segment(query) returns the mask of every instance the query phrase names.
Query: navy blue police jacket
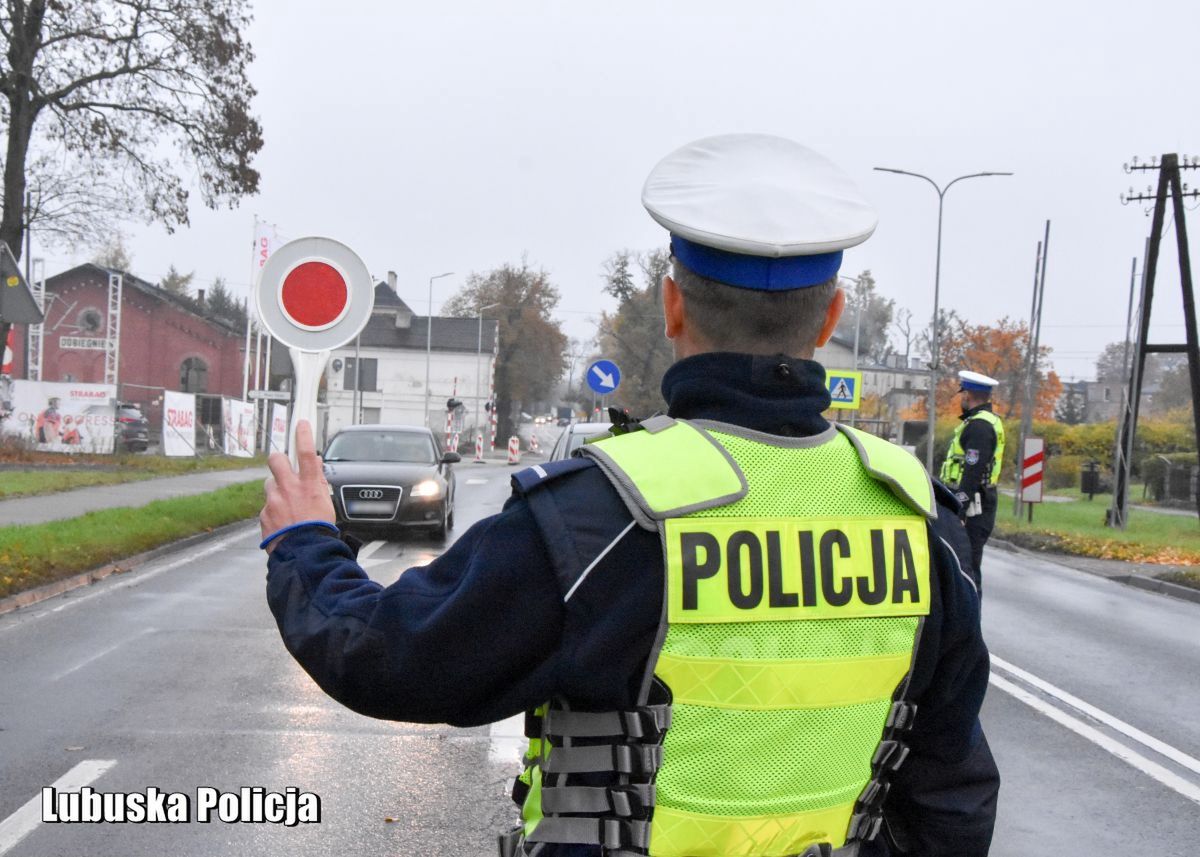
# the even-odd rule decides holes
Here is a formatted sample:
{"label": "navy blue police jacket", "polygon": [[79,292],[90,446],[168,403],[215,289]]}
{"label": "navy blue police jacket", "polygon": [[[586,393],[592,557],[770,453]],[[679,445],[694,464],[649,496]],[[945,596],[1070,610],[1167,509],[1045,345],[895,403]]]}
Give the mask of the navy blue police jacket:
{"label": "navy blue police jacket", "polygon": [[[321,527],[298,530],[279,543],[268,559],[267,597],[287,649],[326,693],[357,712],[381,719],[474,726],[506,718],[559,696],[576,709],[605,710],[633,708],[660,617],[664,574],[658,535],[630,525],[631,515],[600,471],[587,459],[576,458],[517,473],[512,496],[500,513],[472,525],[444,554],[426,566],[409,569],[390,587],[372,582],[356,562],[353,550]],[[939,511],[931,540],[935,586],[909,689],[918,706],[907,761],[895,775],[885,807],[888,834],[865,846],[861,855],[909,854],[978,857],[988,854],[1000,780],[978,718],[988,681],[988,654],[981,636],[978,594],[966,573],[970,554],[953,496],[939,486]],[[672,417],[717,420],[776,435],[807,437],[829,428],[821,414],[830,404],[820,364],[791,358],[709,353],[680,360],[663,377],[663,392]],[[559,846],[554,857],[596,854],[589,847]],[[611,544],[611,548],[567,597],[580,572]]]}

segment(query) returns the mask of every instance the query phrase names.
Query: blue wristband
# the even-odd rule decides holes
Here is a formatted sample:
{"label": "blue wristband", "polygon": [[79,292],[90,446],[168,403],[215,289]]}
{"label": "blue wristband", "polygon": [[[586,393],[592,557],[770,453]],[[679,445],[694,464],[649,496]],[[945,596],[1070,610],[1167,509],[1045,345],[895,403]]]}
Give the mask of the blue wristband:
{"label": "blue wristband", "polygon": [[309,520],[292,524],[284,527],[265,537],[261,542],[259,546],[260,549],[266,549],[269,544],[276,539],[291,532],[302,528],[314,526],[323,527],[330,530],[335,534],[341,534],[338,528],[335,524],[322,520]]}

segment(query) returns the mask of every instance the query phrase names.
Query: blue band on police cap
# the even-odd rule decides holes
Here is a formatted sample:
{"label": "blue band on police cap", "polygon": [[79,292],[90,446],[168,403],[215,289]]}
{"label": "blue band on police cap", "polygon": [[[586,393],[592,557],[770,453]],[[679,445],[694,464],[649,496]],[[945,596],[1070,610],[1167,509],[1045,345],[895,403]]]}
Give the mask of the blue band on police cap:
{"label": "blue band on police cap", "polygon": [[674,256],[687,268],[698,275],[727,285],[754,290],[773,291],[785,291],[808,287],[824,283],[837,274],[842,260],[842,251],[804,256],[793,256],[777,258],[736,253],[708,247],[672,234],[671,248]]}
{"label": "blue band on police cap", "polygon": [[964,390],[991,393],[993,386],[965,380],[960,380],[960,390]]}

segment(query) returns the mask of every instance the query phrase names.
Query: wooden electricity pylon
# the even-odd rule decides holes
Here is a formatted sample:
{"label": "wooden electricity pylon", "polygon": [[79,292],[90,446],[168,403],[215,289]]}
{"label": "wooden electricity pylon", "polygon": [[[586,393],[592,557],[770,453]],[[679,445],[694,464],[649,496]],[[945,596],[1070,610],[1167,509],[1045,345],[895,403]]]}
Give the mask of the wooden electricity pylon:
{"label": "wooden electricity pylon", "polygon": [[[1123,203],[1154,200],[1153,218],[1146,257],[1139,317],[1139,331],[1130,373],[1128,405],[1125,410],[1120,431],[1119,444],[1130,450],[1136,428],[1146,356],[1151,353],[1182,353],[1187,354],[1194,421],[1200,441],[1200,344],[1198,340],[1196,315],[1185,219],[1184,198],[1200,198],[1196,190],[1190,190],[1181,182],[1180,171],[1200,168],[1200,160],[1186,157],[1182,164],[1177,154],[1162,154],[1161,163],[1138,164],[1136,158],[1126,168],[1127,172],[1158,170],[1159,176],[1157,191],[1154,195],[1130,192],[1121,196]],[[1152,344],[1148,338],[1158,258],[1164,225],[1168,192],[1171,197],[1179,263],[1186,337],[1185,344]],[[1114,462],[1117,467],[1113,507],[1110,524],[1124,529],[1127,519],[1127,499],[1130,463],[1128,457],[1122,462]],[[1200,491],[1196,503],[1200,513]]]}

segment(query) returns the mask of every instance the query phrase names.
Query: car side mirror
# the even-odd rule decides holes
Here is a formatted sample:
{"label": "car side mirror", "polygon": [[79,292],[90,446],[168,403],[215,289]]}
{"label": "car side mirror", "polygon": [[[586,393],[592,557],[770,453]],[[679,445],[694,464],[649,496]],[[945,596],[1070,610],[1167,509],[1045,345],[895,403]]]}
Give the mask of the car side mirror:
{"label": "car side mirror", "polygon": [[462,458],[460,454],[452,451],[449,451],[444,453],[441,459],[441,464],[452,464],[461,462]]}

